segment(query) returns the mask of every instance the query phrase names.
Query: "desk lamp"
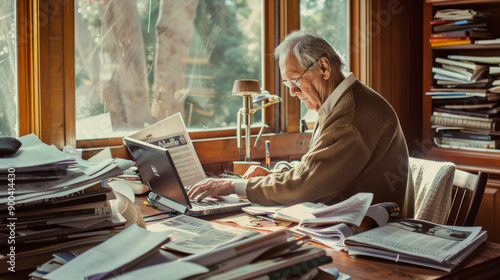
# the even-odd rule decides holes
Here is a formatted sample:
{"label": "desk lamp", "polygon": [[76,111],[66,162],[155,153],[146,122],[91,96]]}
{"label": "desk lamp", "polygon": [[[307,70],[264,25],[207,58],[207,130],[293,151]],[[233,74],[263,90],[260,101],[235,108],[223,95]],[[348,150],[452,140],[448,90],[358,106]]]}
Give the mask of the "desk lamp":
{"label": "desk lamp", "polygon": [[[243,107],[238,111],[237,118],[237,147],[239,150],[239,161],[235,161],[234,164],[235,173],[242,175],[244,174],[250,165],[260,165],[260,163],[251,161],[251,157],[250,153],[251,149],[250,145],[251,127],[251,120],[252,115],[259,110],[281,101],[279,96],[269,94],[269,92],[261,89],[258,80],[235,80],[232,92],[233,96],[239,96],[243,97]],[[245,128],[245,160],[241,162],[241,133],[242,117],[244,118]],[[268,99],[268,102],[257,108],[252,108],[254,102],[264,101]],[[255,143],[255,147],[258,147],[260,143],[260,139],[264,126],[262,126]]]}

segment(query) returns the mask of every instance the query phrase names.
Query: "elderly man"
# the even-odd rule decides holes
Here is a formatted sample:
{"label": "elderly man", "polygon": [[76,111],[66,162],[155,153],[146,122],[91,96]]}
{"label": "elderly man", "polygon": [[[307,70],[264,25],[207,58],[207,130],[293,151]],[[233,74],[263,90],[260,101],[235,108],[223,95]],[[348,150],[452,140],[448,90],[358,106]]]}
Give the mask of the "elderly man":
{"label": "elderly man", "polygon": [[408,152],[405,140],[397,115],[389,103],[380,95],[356,79],[351,73],[346,78],[342,72],[343,63],[333,47],[321,37],[309,32],[300,30],[290,33],[275,50],[274,58],[279,60],[281,75],[292,96],[297,97],[310,109],[317,111],[319,117],[313,132],[309,150],[291,170],[278,173],[268,172],[261,168],[249,170],[241,180],[213,179],[195,185],[188,194],[192,198],[198,196],[199,200],[211,195],[225,195],[236,193],[252,202],[264,205],[291,205],[307,201],[333,204],[342,201],[359,192],[370,192],[374,194],[374,203],[387,201],[396,202],[401,208],[405,216],[413,216],[413,184],[407,184],[408,168]]}

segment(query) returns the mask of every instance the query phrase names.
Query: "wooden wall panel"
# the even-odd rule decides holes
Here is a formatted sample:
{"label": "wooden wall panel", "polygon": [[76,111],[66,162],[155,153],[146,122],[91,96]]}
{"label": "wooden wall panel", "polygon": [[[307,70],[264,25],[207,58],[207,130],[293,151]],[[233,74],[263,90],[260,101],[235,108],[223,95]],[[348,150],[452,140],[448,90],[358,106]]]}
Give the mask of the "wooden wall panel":
{"label": "wooden wall panel", "polygon": [[418,150],[421,137],[421,125],[422,51],[422,4],[415,1],[373,0],[370,6],[370,34],[368,38],[371,42],[369,76],[370,86],[389,101],[398,115],[409,147],[410,152]]}

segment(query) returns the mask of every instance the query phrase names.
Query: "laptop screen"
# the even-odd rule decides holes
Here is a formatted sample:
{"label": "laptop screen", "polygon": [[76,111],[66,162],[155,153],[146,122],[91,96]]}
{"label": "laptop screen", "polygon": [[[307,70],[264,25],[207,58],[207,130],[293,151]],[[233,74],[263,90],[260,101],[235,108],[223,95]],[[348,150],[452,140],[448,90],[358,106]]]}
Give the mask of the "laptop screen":
{"label": "laptop screen", "polygon": [[169,199],[173,200],[177,202],[191,207],[190,203],[172,159],[167,149],[128,137],[123,138],[130,153],[138,168],[140,174],[144,183],[148,185],[151,191]]}

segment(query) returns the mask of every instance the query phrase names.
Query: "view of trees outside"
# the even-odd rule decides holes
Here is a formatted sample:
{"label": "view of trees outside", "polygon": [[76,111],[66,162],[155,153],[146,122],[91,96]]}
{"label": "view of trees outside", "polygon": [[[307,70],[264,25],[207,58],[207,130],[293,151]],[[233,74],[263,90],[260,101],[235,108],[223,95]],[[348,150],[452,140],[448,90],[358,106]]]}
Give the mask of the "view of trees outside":
{"label": "view of trees outside", "polygon": [[19,132],[18,121],[18,86],[17,53],[17,38],[16,15],[16,1],[0,1],[0,86],[0,136],[12,136],[17,137]]}
{"label": "view of trees outside", "polygon": [[[301,29],[312,31],[326,39],[335,49],[343,60],[346,66],[343,72],[346,74],[349,72],[349,55],[350,49],[349,24],[350,16],[349,0],[300,0],[300,16]],[[316,112],[308,110],[304,103],[301,103],[301,117],[308,122],[314,121],[317,116]]]}
{"label": "view of trees outside", "polygon": [[237,114],[243,103],[242,97],[232,97],[232,87],[235,79],[257,79],[263,86],[262,75],[263,54],[262,39],[262,0],[239,1],[235,0],[119,0],[103,0],[99,1],[77,0],[75,4],[75,50],[77,139],[94,139],[128,135],[180,111],[189,130],[235,127]]}

